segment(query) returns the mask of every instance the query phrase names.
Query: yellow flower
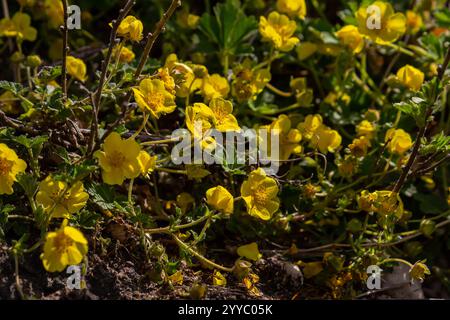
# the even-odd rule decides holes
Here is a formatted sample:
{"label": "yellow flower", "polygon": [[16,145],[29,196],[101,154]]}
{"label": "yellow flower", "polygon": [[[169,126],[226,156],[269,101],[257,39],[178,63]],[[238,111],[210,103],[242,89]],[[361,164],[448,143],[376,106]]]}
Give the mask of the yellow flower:
{"label": "yellow flower", "polygon": [[219,186],[212,188],[208,189],[206,193],[207,204],[214,208],[214,209],[222,212],[226,214],[232,214],[234,210],[234,201],[233,197],[228,190],[221,186]]}
{"label": "yellow flower", "polygon": [[194,138],[199,138],[203,136],[208,130],[214,128],[216,119],[213,111],[206,105],[202,103],[194,103],[194,106],[187,106],[185,116],[186,125],[188,129],[194,136]]}
{"label": "yellow flower", "polygon": [[288,16],[292,18],[297,17],[301,19],[304,19],[307,13],[307,9],[306,5],[305,0],[278,0],[277,3],[277,10],[288,15]]}
{"label": "yellow flower", "polygon": [[307,59],[311,56],[318,51],[318,45],[314,43],[310,42],[303,42],[298,45],[297,49],[296,49],[299,60],[302,61]]}
{"label": "yellow flower", "polygon": [[[120,62],[125,63],[129,63],[135,59],[135,55],[133,51],[130,49],[126,47],[115,46],[112,53],[113,57],[116,57],[116,59],[118,58]],[[120,48],[120,53],[119,51]]]}
{"label": "yellow flower", "polygon": [[64,24],[64,12],[63,5],[61,0],[45,0],[45,12],[49,19],[49,25],[53,28],[58,28]]}
{"label": "yellow flower", "polygon": [[232,113],[233,111],[233,106],[231,101],[225,100],[221,98],[217,98],[210,101],[209,107],[212,111],[214,115],[215,119],[214,123],[215,129],[221,132],[232,131],[236,131],[241,130],[236,119]]}
{"label": "yellow flower", "polygon": [[303,136],[304,139],[309,140],[313,137],[314,133],[322,126],[323,121],[321,115],[317,114],[315,115],[308,115],[303,122],[299,123],[298,127],[297,127]]}
{"label": "yellow flower", "polygon": [[424,81],[425,76],[423,72],[420,70],[410,65],[406,65],[398,70],[397,75],[398,80],[404,85],[408,88],[414,91],[419,91]]}
{"label": "yellow flower", "polygon": [[356,16],[358,21],[358,28],[360,33],[368,37],[377,43],[380,44],[392,43],[401,37],[406,31],[406,17],[401,13],[395,13],[391,4],[387,2],[376,1],[369,7],[365,6],[361,7],[357,12]]}
{"label": "yellow flower", "polygon": [[338,32],[337,30],[336,34],[341,43],[350,48],[354,54],[361,52],[364,47],[364,38],[359,32],[357,27],[352,25],[348,25],[341,28]]}
{"label": "yellow flower", "polygon": [[68,218],[72,214],[77,212],[83,208],[86,204],[89,196],[84,190],[84,186],[80,181],[69,187],[66,182],[54,180],[52,176],[50,175],[40,182],[37,194],[36,195],[36,203],[43,206],[45,212],[52,215],[52,217],[59,218]]}
{"label": "yellow flower", "polygon": [[356,126],[356,130],[358,137],[364,136],[368,139],[371,140],[374,136],[375,131],[375,127],[371,122],[367,120],[363,120]]}
{"label": "yellow flower", "polygon": [[137,42],[141,41],[143,37],[143,26],[142,22],[135,17],[133,16],[128,16],[123,20],[122,20],[117,30],[117,34],[122,37],[129,40]]}
{"label": "yellow flower", "polygon": [[206,101],[210,101],[211,99],[218,98],[226,98],[230,90],[228,82],[226,78],[222,77],[218,74],[214,74],[206,77],[203,82],[202,93]]}
{"label": "yellow flower", "polygon": [[216,286],[226,286],[227,282],[226,278],[222,275],[223,274],[216,270],[215,269],[213,276],[213,285]]}
{"label": "yellow flower", "polygon": [[18,174],[25,172],[27,165],[25,162],[18,157],[15,151],[11,149],[5,144],[0,143],[0,194],[13,194],[13,189],[12,187],[15,181]]}
{"label": "yellow flower", "polygon": [[375,206],[374,206],[376,199],[377,201],[377,196],[375,193],[371,193],[367,190],[363,190],[357,200],[359,208],[362,210],[369,212],[375,211]]}
{"label": "yellow flower", "polygon": [[147,152],[142,150],[139,154],[138,159],[139,164],[140,166],[141,174],[144,176],[153,172],[156,167],[156,164],[157,156],[150,156]]}
{"label": "yellow flower", "polygon": [[168,277],[168,278],[172,285],[182,285],[184,280],[184,278],[183,274],[181,270],[180,270]]}
{"label": "yellow flower", "polygon": [[251,99],[256,99],[257,95],[262,92],[266,85],[271,79],[271,74],[269,70],[265,68],[254,70],[252,64],[251,60],[247,58],[240,64],[233,68],[233,72],[234,78],[232,84],[232,93],[235,98],[240,102],[247,101]]}
{"label": "yellow flower", "polygon": [[268,41],[272,43],[275,48],[281,51],[287,52],[292,50],[299,41],[298,37],[292,37],[295,31],[297,26],[295,21],[291,20],[285,15],[281,15],[277,12],[273,12],[269,14],[267,19],[263,16],[260,17],[259,27],[259,31],[264,41]]}
{"label": "yellow flower", "polygon": [[374,192],[375,198],[373,205],[375,213],[376,212],[383,215],[395,215],[400,219],[404,211],[403,203],[398,193],[392,191],[386,190],[383,190]]}
{"label": "yellow flower", "polygon": [[311,139],[310,145],[314,148],[318,148],[321,153],[335,152],[337,148],[341,145],[342,138],[339,133],[335,130],[333,130],[326,126],[322,125],[316,130]]}
{"label": "yellow flower", "polygon": [[102,172],[103,181],[108,184],[113,185],[121,185],[125,179],[133,179],[139,176],[141,172],[141,167],[138,160],[140,153],[140,146],[132,139],[123,140],[118,133],[113,132],[106,138],[101,151],[99,150],[95,152],[94,156],[98,159]]}
{"label": "yellow flower", "polygon": [[241,195],[246,204],[248,214],[259,218],[263,220],[269,220],[273,214],[278,210],[280,203],[277,196],[279,189],[276,181],[272,178],[267,176],[265,172],[262,168],[258,168],[250,173],[248,180],[244,181],[241,187]]}
{"label": "yellow flower", "polygon": [[255,261],[259,260],[262,256],[262,255],[259,251],[258,246],[256,242],[251,243],[246,245],[243,245],[237,248],[237,254],[241,257],[251,260]]}
{"label": "yellow flower", "polygon": [[422,261],[418,261],[412,266],[409,272],[412,279],[415,280],[423,281],[424,280],[426,275],[430,275],[431,273],[429,269]]}
{"label": "yellow flower", "polygon": [[355,138],[349,146],[348,146],[351,152],[351,154],[357,157],[361,157],[366,155],[369,147],[371,146],[370,140],[366,136],[362,136],[358,138]]}
{"label": "yellow flower", "polygon": [[[279,142],[279,160],[283,161],[289,159],[292,153],[297,154],[302,153],[302,148],[300,144],[301,138],[302,140],[302,135],[299,130],[291,127],[291,121],[288,116],[284,115],[280,115],[273,123],[268,126],[264,126],[260,128],[266,128],[269,134],[271,133],[278,136]],[[267,144],[270,149],[271,143],[271,138],[270,134]]]}
{"label": "yellow flower", "polygon": [[12,37],[16,37],[21,40],[35,41],[37,36],[37,30],[31,26],[31,19],[29,15],[21,12],[17,12],[11,19],[3,18],[5,19],[0,20],[0,36]]}
{"label": "yellow flower", "polygon": [[132,88],[134,95],[136,101],[142,112],[149,112],[154,118],[158,119],[161,114],[165,114],[173,112],[175,110],[176,106],[173,95],[166,90],[164,82],[158,79],[143,79],[140,83],[138,88]]}
{"label": "yellow flower", "polygon": [[387,131],[385,136],[385,140],[388,144],[387,148],[389,152],[401,155],[408,151],[412,146],[412,140],[410,135],[402,129],[396,129],[392,128]]}
{"label": "yellow flower", "polygon": [[406,22],[408,33],[414,34],[420,31],[420,30],[423,26],[423,20],[421,15],[413,11],[409,10],[406,12],[406,16],[407,22]]}
{"label": "yellow flower", "polygon": [[83,60],[76,58],[72,56],[67,56],[67,70],[68,74],[80,81],[83,82],[87,79],[86,74],[86,66]]}
{"label": "yellow flower", "polygon": [[339,175],[343,177],[348,178],[352,177],[357,171],[358,167],[358,162],[356,158],[354,156],[350,155],[346,155],[342,161],[341,159],[337,161]]}
{"label": "yellow flower", "polygon": [[158,71],[157,77],[162,81],[164,82],[165,89],[174,96],[176,93],[176,86],[174,78],[171,76],[168,68],[164,67],[165,68],[160,68]]}
{"label": "yellow flower", "polygon": [[77,265],[82,262],[83,258],[88,253],[88,242],[82,233],[76,229],[67,225],[67,220],[64,220],[60,228],[54,232],[48,232],[45,238],[45,242],[43,252],[40,256],[44,267],[48,272],[60,272],[70,265]]}
{"label": "yellow flower", "polygon": [[174,79],[176,90],[176,95],[179,97],[184,98],[201,88],[203,85],[203,80],[204,76],[208,75],[208,71],[205,66],[191,64],[181,63],[175,53],[167,56],[164,67],[168,69],[170,74]]}
{"label": "yellow flower", "polygon": [[20,113],[20,109],[18,103],[16,103],[20,100],[13,95],[10,91],[5,91],[4,93],[0,95],[0,109],[4,111],[7,114],[16,114]]}

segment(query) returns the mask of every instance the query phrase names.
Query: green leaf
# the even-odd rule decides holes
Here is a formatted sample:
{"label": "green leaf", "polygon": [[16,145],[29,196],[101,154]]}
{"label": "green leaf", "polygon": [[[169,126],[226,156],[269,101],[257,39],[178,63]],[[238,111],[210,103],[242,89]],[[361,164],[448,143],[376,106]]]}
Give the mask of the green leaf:
{"label": "green leaf", "polygon": [[86,192],[90,195],[90,199],[96,204],[105,210],[111,210],[115,208],[115,204],[114,203],[116,198],[113,187],[102,184],[89,183],[85,186]]}
{"label": "green leaf", "polygon": [[21,174],[20,176],[19,174],[17,181],[19,184],[23,189],[28,198],[33,198],[37,190],[38,186],[37,178],[34,176],[30,174]]}
{"label": "green leaf", "polygon": [[450,28],[450,11],[448,8],[444,8],[440,10],[434,12],[434,16],[438,25],[441,27],[448,28]]}
{"label": "green leaf", "polygon": [[2,80],[1,82],[0,80],[0,88],[11,92],[15,95],[18,95],[19,93],[23,88],[23,86],[17,83],[6,81]]}

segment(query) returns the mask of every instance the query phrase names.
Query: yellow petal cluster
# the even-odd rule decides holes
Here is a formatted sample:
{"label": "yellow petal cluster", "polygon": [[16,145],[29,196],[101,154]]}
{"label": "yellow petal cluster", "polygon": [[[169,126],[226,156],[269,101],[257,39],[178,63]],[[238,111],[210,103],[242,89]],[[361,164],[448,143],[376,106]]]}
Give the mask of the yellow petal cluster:
{"label": "yellow petal cluster", "polygon": [[24,172],[27,168],[27,164],[23,160],[19,158],[14,150],[9,148],[6,144],[0,143],[0,194],[13,194],[13,185],[16,180],[17,182],[17,175]]}
{"label": "yellow petal cluster", "polygon": [[287,16],[274,11],[275,12],[270,13],[267,19],[263,16],[260,17],[259,27],[259,31],[264,41],[271,42],[274,47],[279,50],[285,52],[291,51],[294,47],[299,41],[298,37],[293,36],[297,26],[295,21],[289,19]]}

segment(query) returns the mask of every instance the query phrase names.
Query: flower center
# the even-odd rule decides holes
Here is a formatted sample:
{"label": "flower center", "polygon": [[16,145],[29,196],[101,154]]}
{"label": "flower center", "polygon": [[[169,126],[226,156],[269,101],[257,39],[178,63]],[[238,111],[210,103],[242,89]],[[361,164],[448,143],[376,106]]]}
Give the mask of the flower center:
{"label": "flower center", "polygon": [[159,106],[164,105],[164,96],[162,93],[158,92],[153,92],[151,96],[147,99],[147,103],[152,110],[156,111],[161,107]]}
{"label": "flower center", "polygon": [[71,246],[73,244],[73,240],[65,235],[65,234],[61,232],[54,238],[54,245],[58,253],[61,253],[67,250],[67,248]]}
{"label": "flower center", "polygon": [[269,196],[266,190],[267,189],[262,186],[259,186],[255,188],[253,195],[255,201],[257,205],[265,205],[269,199]]}
{"label": "flower center", "polygon": [[113,151],[109,157],[109,162],[111,166],[116,168],[122,166],[126,159],[123,153],[118,151]]}
{"label": "flower center", "polygon": [[13,165],[13,162],[6,159],[7,158],[0,157],[0,176],[4,176],[11,172],[11,169]]}

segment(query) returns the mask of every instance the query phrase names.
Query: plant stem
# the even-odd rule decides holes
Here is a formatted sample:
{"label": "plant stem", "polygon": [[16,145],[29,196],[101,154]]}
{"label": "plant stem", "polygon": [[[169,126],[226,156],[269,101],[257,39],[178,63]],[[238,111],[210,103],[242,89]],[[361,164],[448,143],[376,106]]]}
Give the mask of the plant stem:
{"label": "plant stem", "polygon": [[63,33],[63,38],[62,61],[62,85],[63,99],[64,105],[67,101],[67,55],[69,51],[68,42],[68,29],[67,25],[68,15],[68,5],[67,0],[63,0],[62,2],[64,14],[64,23],[62,27],[61,25],[61,29]]}

